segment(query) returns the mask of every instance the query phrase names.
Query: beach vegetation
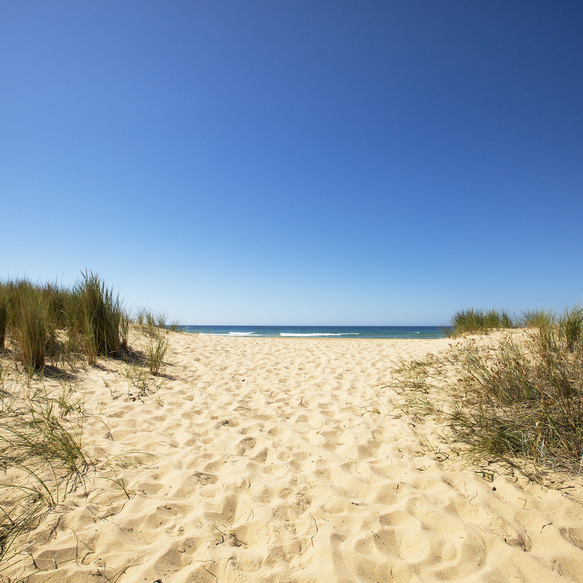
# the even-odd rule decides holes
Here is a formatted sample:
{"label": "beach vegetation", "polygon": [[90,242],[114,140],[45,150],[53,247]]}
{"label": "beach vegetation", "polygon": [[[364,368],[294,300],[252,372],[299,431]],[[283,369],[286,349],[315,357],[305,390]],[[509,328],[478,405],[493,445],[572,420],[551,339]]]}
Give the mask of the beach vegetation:
{"label": "beach vegetation", "polygon": [[517,325],[524,328],[530,328],[549,329],[555,325],[557,321],[557,316],[553,310],[537,309],[535,310],[528,310],[523,312],[517,320]]}
{"label": "beach vegetation", "polygon": [[559,322],[559,329],[561,337],[565,341],[567,349],[572,352],[575,352],[576,348],[580,347],[583,340],[583,307],[577,305],[570,308],[566,309],[562,317]]}
{"label": "beach vegetation", "polygon": [[172,332],[178,332],[182,331],[182,326],[178,320],[174,319],[166,325],[166,329]]}
{"label": "beach vegetation", "polygon": [[[507,331],[489,339],[465,338],[452,347],[445,356],[420,363],[403,364],[398,371],[404,396],[403,406],[416,415],[436,414],[445,420],[455,440],[467,444],[466,452],[481,460],[495,460],[520,469],[533,478],[542,469],[559,469],[578,474],[583,473],[583,311],[577,306],[566,311],[556,323],[553,313],[543,311],[527,314],[524,321],[535,327],[517,331]],[[447,396],[440,406],[436,405],[436,394]]]}
{"label": "beach vegetation", "polygon": [[97,356],[119,356],[122,342],[121,333],[123,314],[121,303],[119,297],[112,289],[108,288],[98,275],[85,272],[82,279],[73,290],[74,304],[74,310],[71,321],[73,330],[84,338],[86,354],[90,364],[95,364]]}
{"label": "beach vegetation", "polygon": [[155,313],[145,309],[140,311],[138,317],[138,321],[145,340],[145,354],[150,374],[155,375],[159,375],[169,345],[166,313]]}
{"label": "beach vegetation", "polygon": [[47,311],[41,291],[29,285],[21,285],[18,296],[15,296],[14,309],[12,316],[12,328],[18,349],[18,356],[27,373],[31,376],[36,371],[44,369],[45,363],[45,357],[49,338],[48,333]]}
{"label": "beach vegetation", "polygon": [[56,283],[34,284],[27,279],[0,281],[0,349],[10,348],[12,355],[21,363],[28,374],[42,373],[48,358],[54,364],[58,362],[63,366],[69,360],[75,362],[79,353],[83,353],[90,364],[94,364],[99,356],[119,356],[122,350],[127,347],[130,318],[124,310],[118,295],[96,274],[84,272],[80,282],[69,289]]}
{"label": "beach vegetation", "polygon": [[493,330],[513,328],[515,324],[514,320],[506,311],[493,309],[486,311],[478,309],[465,309],[455,313],[451,320],[448,335],[452,337],[473,334],[483,334]]}
{"label": "beach vegetation", "polygon": [[[142,397],[152,388],[152,375],[159,375],[169,346],[168,329],[165,315],[143,310],[138,313],[137,325],[124,308],[118,294],[93,272],[83,272],[78,282],[69,288],[56,283],[37,284],[25,279],[0,281],[0,565],[0,580],[4,570],[22,561],[23,535],[36,528],[47,513],[63,505],[66,495],[84,483],[84,475],[95,463],[87,454],[82,440],[85,411],[76,383],[79,361],[95,366],[98,358],[123,358],[126,376],[132,388],[138,389],[138,397]],[[137,352],[130,347],[130,334],[133,340],[143,343]],[[128,496],[129,491],[122,480],[119,485]]]}

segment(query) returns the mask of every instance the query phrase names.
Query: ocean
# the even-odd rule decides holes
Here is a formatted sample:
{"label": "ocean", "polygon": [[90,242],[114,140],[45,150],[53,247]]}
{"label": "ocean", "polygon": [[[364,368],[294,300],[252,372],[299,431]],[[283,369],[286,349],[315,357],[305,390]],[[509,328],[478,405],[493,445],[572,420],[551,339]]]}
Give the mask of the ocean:
{"label": "ocean", "polygon": [[187,325],[179,327],[181,331],[222,336],[239,337],[274,337],[319,338],[365,338],[388,339],[433,339],[446,337],[443,329],[436,326],[226,326],[204,325]]}

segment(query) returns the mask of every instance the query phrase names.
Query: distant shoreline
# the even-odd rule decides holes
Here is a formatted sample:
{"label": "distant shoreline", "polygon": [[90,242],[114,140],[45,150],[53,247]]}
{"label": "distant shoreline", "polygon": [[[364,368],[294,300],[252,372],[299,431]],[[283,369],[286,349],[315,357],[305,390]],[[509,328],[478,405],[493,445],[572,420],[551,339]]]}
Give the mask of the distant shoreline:
{"label": "distant shoreline", "polygon": [[438,339],[446,337],[443,327],[433,326],[280,326],[202,325],[186,325],[178,328],[184,332],[230,337],[246,337],[257,338],[261,337],[282,338],[319,338],[340,339],[344,338],[375,339]]}

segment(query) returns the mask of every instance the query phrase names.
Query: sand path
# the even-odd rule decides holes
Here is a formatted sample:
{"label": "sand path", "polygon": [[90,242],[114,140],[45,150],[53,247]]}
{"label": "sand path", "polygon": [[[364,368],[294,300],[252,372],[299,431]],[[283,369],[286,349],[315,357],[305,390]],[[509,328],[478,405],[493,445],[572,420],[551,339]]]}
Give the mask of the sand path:
{"label": "sand path", "polygon": [[173,333],[162,384],[141,397],[123,373],[123,364],[109,361],[89,371],[82,384],[86,407],[96,415],[86,421],[86,441],[99,469],[87,479],[86,490],[67,498],[68,511],[48,519],[39,532],[44,540],[31,549],[36,567],[25,557],[12,576],[30,574],[29,581],[149,583],[240,582],[348,583],[476,581],[489,583],[583,581],[583,507],[557,491],[521,485],[501,476],[490,484],[460,462],[441,464],[442,456],[425,445],[434,430],[429,424],[421,429],[390,405],[392,364],[398,357],[413,358],[447,349],[449,341],[230,338]]}

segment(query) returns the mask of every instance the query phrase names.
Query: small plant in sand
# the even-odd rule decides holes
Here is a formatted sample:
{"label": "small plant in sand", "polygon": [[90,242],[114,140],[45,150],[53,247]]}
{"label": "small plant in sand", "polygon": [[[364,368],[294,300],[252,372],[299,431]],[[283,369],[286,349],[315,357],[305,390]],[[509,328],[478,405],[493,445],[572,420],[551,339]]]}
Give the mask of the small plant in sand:
{"label": "small plant in sand", "polygon": [[[127,380],[129,387],[129,396],[134,398],[139,398],[147,394],[153,389],[159,388],[158,386],[152,383],[152,379],[147,368],[140,362],[136,362],[128,361],[121,371],[121,375]],[[137,395],[134,395],[131,391],[132,388],[137,390]]]}
{"label": "small plant in sand", "polygon": [[152,375],[156,375],[160,374],[161,367],[169,346],[168,333],[166,326],[166,317],[164,313],[155,314],[147,310],[143,310],[139,313],[137,321],[142,323],[140,327],[144,336],[146,345],[145,350],[149,370]]}
{"label": "small plant in sand", "polygon": [[158,375],[160,372],[161,367],[169,345],[168,339],[165,331],[159,331],[156,336],[150,337],[147,347],[148,366],[151,374]]}
{"label": "small plant in sand", "polygon": [[122,491],[125,496],[129,500],[134,497],[139,489],[139,484],[137,488],[128,486],[123,476],[120,476],[117,471],[115,464],[110,461],[106,465],[110,473],[113,474],[113,477],[101,476],[101,479],[113,484]]}
{"label": "small plant in sand", "polygon": [[[481,458],[490,457],[526,471],[527,463],[539,470],[544,467],[557,468],[578,473],[583,473],[583,325],[580,308],[566,311],[555,325],[544,313],[536,316],[538,327],[524,331],[523,335],[505,334],[498,339],[487,343],[465,340],[437,362],[426,361],[422,366],[404,365],[399,372],[409,406],[416,413],[436,413],[445,417],[455,437],[468,445],[470,452]],[[453,378],[455,382],[448,406],[437,410],[430,395],[433,388],[451,385]]]}

